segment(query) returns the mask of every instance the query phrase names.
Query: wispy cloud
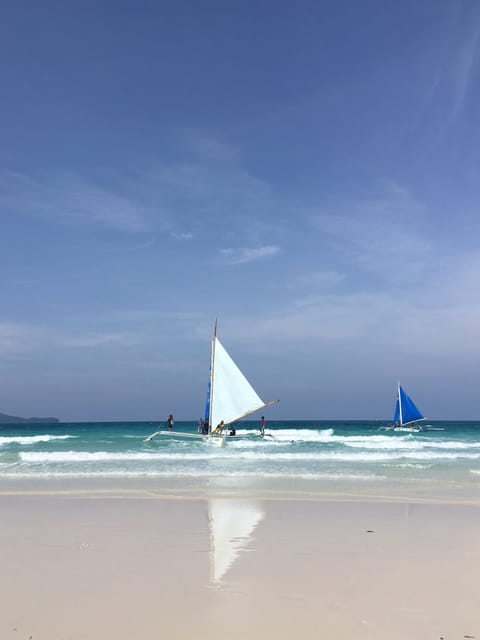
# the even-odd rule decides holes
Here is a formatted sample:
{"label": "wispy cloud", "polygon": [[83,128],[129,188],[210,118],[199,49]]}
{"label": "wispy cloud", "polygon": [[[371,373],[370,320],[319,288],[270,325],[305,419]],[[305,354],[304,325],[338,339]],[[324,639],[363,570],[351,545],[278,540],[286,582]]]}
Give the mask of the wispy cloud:
{"label": "wispy cloud", "polygon": [[172,231],[170,235],[174,238],[180,240],[189,240],[193,239],[194,235],[193,233],[189,232],[176,232]]}
{"label": "wispy cloud", "polygon": [[111,309],[106,313],[104,312],[95,316],[95,322],[110,323],[122,318],[122,322],[138,324],[154,321],[156,323],[163,322],[168,325],[177,325],[180,323],[196,323],[206,317],[203,311],[177,311],[175,310],[167,311],[159,309],[127,308]]}
{"label": "wispy cloud", "polygon": [[289,279],[286,284],[287,289],[294,291],[317,290],[321,290],[333,288],[342,282],[345,278],[345,274],[342,274],[336,271],[317,271],[315,272],[306,273],[293,278]]}
{"label": "wispy cloud", "polygon": [[0,356],[20,355],[44,349],[61,348],[93,348],[105,345],[130,346],[140,341],[138,336],[131,332],[69,332],[19,323],[0,323]]}
{"label": "wispy cloud", "polygon": [[266,245],[266,246],[250,248],[245,247],[235,248],[229,248],[219,249],[219,254],[223,263],[233,265],[238,264],[242,264],[273,257],[280,252],[280,247],[273,245]]}
{"label": "wispy cloud", "polygon": [[[472,282],[480,274],[480,263],[476,262],[472,269],[454,269],[452,264],[446,265],[436,281],[429,281],[427,291],[417,290],[400,299],[392,292],[320,294],[310,299],[310,304],[285,303],[282,309],[265,314],[239,318],[224,318],[223,323],[228,329],[227,339],[255,346],[255,350],[267,353],[291,353],[298,350],[309,354],[309,359],[335,354],[342,355],[347,350],[353,360],[359,362],[376,354],[383,361],[386,355],[389,363],[402,360],[443,359],[453,362],[460,360],[477,362],[480,355],[480,342],[477,337],[480,324],[480,299],[471,298]],[[451,275],[445,277],[447,270]]]}
{"label": "wispy cloud", "polygon": [[339,264],[354,266],[364,272],[373,274],[385,281],[398,283],[409,281],[431,265],[432,247],[426,232],[422,230],[422,221],[425,213],[423,205],[406,189],[393,182],[386,185],[376,193],[347,200],[337,200],[320,208],[310,215],[310,222],[312,226],[330,246],[335,248],[336,258]]}
{"label": "wispy cloud", "polygon": [[17,323],[5,323],[0,323],[0,355],[5,355],[22,353],[30,351],[37,344],[41,341],[43,342],[43,332],[37,328]]}
{"label": "wispy cloud", "polygon": [[472,25],[470,25],[470,32],[460,45],[458,54],[455,61],[453,78],[454,88],[453,111],[453,118],[457,118],[462,111],[466,102],[471,85],[477,69],[480,32],[479,33],[480,21],[480,14],[475,17]]}
{"label": "wispy cloud", "polygon": [[239,149],[231,144],[228,143],[203,131],[186,127],[175,129],[176,141],[185,153],[194,155],[201,160],[230,165],[239,163]]}
{"label": "wispy cloud", "polygon": [[451,126],[459,120],[465,110],[478,68],[480,36],[480,12],[476,3],[466,3],[461,0],[453,4],[446,20],[443,38],[433,40],[434,50],[425,59],[430,78],[425,77],[419,92],[424,92],[424,99],[421,111],[422,116],[421,123],[422,130],[434,128],[435,133],[429,146],[436,148]]}
{"label": "wispy cloud", "polygon": [[132,346],[138,342],[138,337],[132,333],[122,332],[93,332],[77,335],[68,335],[50,336],[50,340],[60,346],[82,348],[87,348],[96,347],[104,345],[113,344],[124,346]]}
{"label": "wispy cloud", "polygon": [[282,229],[279,212],[283,209],[271,185],[253,173],[246,164],[238,148],[211,136],[189,130],[180,132],[178,142],[180,157],[171,162],[160,162],[144,174],[146,185],[143,190],[164,211],[175,212],[169,233],[177,238],[181,227],[198,239],[207,229],[210,239],[222,238],[222,242],[234,237],[247,246],[261,244],[267,232],[273,245]]}
{"label": "wispy cloud", "polygon": [[256,176],[244,164],[238,149],[211,136],[190,132],[179,136],[174,145],[175,152],[164,156],[150,165],[138,163],[134,169],[107,173],[94,169],[89,176],[69,171],[33,176],[5,171],[0,174],[0,207],[8,213],[32,217],[51,223],[87,228],[102,228],[129,233],[154,232],[166,233],[178,240],[185,241],[197,238],[207,230],[211,239],[236,237],[246,244],[261,244],[261,239],[267,232],[275,240],[279,227],[279,203],[269,184]]}
{"label": "wispy cloud", "polygon": [[[150,247],[154,245],[156,241],[154,238],[150,238],[144,242],[139,243],[129,247],[128,248],[129,251],[136,251],[143,250]],[[123,252],[125,249],[123,246],[122,248]]]}
{"label": "wispy cloud", "polygon": [[51,175],[42,181],[33,179],[28,176],[11,172],[2,172],[0,176],[0,206],[14,214],[32,216],[48,221],[72,226],[87,227],[100,227],[127,232],[142,232],[151,230],[152,226],[143,210],[127,196],[92,183],[77,175],[67,173]]}

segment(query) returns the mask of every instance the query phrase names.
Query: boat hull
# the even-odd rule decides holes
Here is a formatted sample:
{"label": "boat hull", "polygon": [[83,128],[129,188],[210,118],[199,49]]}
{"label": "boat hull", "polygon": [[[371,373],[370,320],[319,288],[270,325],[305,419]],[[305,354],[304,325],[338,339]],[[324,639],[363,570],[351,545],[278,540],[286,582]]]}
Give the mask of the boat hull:
{"label": "boat hull", "polygon": [[425,430],[421,427],[402,427],[392,426],[388,426],[386,427],[381,427],[377,430],[380,431],[380,430],[387,431],[401,432],[414,433],[422,432]]}
{"label": "boat hull", "polygon": [[144,440],[144,442],[148,442],[152,440],[156,436],[160,436],[181,437],[197,439],[205,439],[207,436],[200,434],[194,434],[185,432],[181,432],[167,431],[160,430],[153,433]]}
{"label": "boat hull", "polygon": [[144,440],[144,442],[150,442],[155,436],[166,436],[176,438],[182,438],[202,440],[203,441],[214,446],[225,447],[227,438],[237,438],[237,436],[229,436],[226,434],[198,434],[186,432],[170,431],[160,430],[153,433]]}
{"label": "boat hull", "polygon": [[204,437],[206,443],[213,446],[221,447],[225,447],[226,445],[226,441],[227,435],[225,434],[215,434],[217,435],[212,434]]}

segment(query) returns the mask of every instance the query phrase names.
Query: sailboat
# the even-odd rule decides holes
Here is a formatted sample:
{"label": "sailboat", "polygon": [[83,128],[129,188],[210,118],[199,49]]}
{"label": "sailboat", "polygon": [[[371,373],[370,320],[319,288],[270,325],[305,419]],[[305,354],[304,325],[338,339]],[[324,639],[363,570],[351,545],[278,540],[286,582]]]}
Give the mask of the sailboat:
{"label": "sailboat", "polygon": [[275,400],[265,403],[259,396],[223,346],[217,336],[217,321],[215,321],[211,352],[211,361],[209,375],[205,415],[205,433],[198,434],[170,431],[156,431],[144,441],[150,441],[155,435],[167,435],[171,437],[177,437],[200,438],[211,443],[225,446],[227,438],[239,438],[235,435],[230,435],[228,427],[234,423],[278,402]]}
{"label": "sailboat", "polygon": [[423,426],[416,424],[417,422],[425,419],[423,415],[414,403],[413,401],[398,382],[397,389],[397,395],[393,420],[393,424],[387,427],[383,427],[382,429],[405,432],[419,432],[423,431]]}

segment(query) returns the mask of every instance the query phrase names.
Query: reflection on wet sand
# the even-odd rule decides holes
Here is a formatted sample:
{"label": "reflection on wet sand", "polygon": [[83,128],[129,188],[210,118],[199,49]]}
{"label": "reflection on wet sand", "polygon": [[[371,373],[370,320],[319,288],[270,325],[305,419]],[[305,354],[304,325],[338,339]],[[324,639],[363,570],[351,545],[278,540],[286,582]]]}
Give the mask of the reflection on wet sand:
{"label": "reflection on wet sand", "polygon": [[210,534],[210,584],[219,587],[225,575],[237,559],[241,551],[247,547],[257,526],[264,516],[264,512],[259,502],[233,499],[209,499],[208,504],[208,511]]}

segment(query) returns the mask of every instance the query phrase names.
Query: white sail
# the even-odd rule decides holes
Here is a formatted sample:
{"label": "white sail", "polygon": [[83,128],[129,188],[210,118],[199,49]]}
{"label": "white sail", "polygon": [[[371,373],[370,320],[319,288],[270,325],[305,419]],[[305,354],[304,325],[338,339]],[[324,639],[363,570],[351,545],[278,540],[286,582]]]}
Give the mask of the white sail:
{"label": "white sail", "polygon": [[193,434],[188,432],[166,431],[158,430],[146,438],[144,442],[149,442],[157,435],[173,437],[201,438],[206,442],[220,446],[225,446],[227,436],[234,437],[234,433],[230,436],[224,428],[215,433],[216,428],[223,421],[224,427],[278,402],[277,400],[264,403],[229,355],[216,336],[216,321],[212,343],[211,362],[205,414],[205,419],[208,426],[208,433],[201,433]]}
{"label": "white sail", "polygon": [[209,515],[210,541],[210,581],[212,585],[219,586],[224,576],[234,563],[242,549],[247,546],[255,529],[264,516],[263,511],[259,503],[252,501],[247,501],[239,499],[210,499],[208,507]]}
{"label": "white sail", "polygon": [[262,409],[266,405],[253,388],[215,335],[213,339],[213,357],[210,414],[210,423],[213,431],[223,419],[226,425]]}

